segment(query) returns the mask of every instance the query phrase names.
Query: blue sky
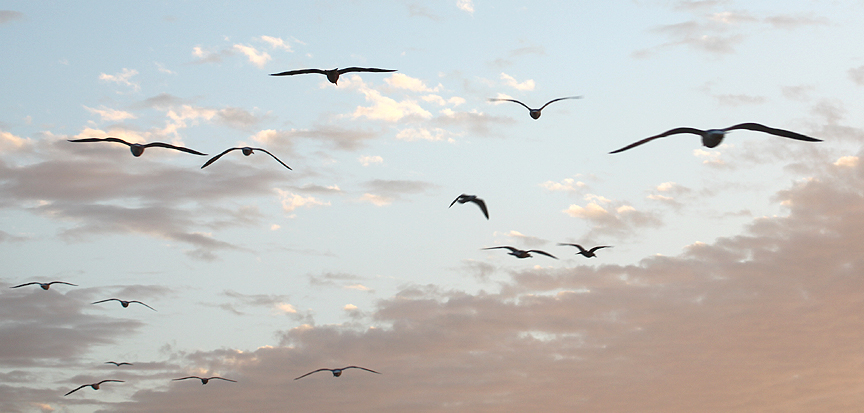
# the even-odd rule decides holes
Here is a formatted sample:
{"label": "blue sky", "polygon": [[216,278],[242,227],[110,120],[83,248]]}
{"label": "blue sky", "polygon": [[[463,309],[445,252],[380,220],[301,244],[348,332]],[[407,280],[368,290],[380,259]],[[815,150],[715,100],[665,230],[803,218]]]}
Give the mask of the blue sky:
{"label": "blue sky", "polygon": [[[290,409],[338,411],[492,411],[525,409],[555,411],[841,411],[861,404],[860,362],[861,262],[857,253],[863,209],[860,94],[864,85],[862,5],[851,1],[488,2],[455,0],[436,2],[94,2],[76,3],[4,2],[0,5],[2,104],[0,115],[0,314],[0,411],[222,411]],[[619,154],[607,152],[675,127],[720,128],[753,121],[823,139],[819,144],[736,130],[714,149],[702,147],[696,135],[669,136]],[[136,142],[169,142],[214,155],[234,146],[264,147],[293,168],[289,171],[262,152],[245,158],[236,150],[202,170],[206,158],[153,147],[136,159],[123,144],[66,142],[108,135]],[[397,69],[397,73],[346,73],[335,86],[319,75],[268,76],[285,70],[352,66]],[[337,379],[321,374],[293,381],[308,370],[357,364],[382,372],[381,377],[354,370]],[[513,102],[491,103],[488,98],[515,98],[535,108],[556,97],[577,96],[548,106],[538,121]],[[560,260],[541,256],[520,260],[487,246],[548,250]],[[586,260],[558,242],[613,246]],[[486,199],[490,220],[471,204],[447,207],[462,192]],[[192,374],[221,375],[238,381],[201,384],[170,380]],[[24,282],[57,279],[80,285],[8,289]],[[105,379],[126,380],[96,391],[86,388],[64,398],[71,388]],[[108,297],[144,301],[159,311],[113,303],[89,304]],[[106,366],[108,360],[133,362],[131,367]]]}

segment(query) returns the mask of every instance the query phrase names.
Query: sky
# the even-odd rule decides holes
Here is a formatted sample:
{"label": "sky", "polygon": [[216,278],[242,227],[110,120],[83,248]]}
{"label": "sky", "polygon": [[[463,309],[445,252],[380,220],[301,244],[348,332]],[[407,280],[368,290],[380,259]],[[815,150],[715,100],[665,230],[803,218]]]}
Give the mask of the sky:
{"label": "sky", "polygon": [[[193,412],[279,411],[378,412],[504,411],[703,412],[856,412],[864,402],[864,195],[864,110],[864,3],[855,1],[561,1],[355,1],[273,2],[0,2],[0,261],[0,412]],[[813,144],[750,131],[733,131],[715,148],[702,147],[698,135],[674,135],[613,155],[615,149],[676,127],[721,128],[751,121],[823,139]],[[139,143],[164,142],[208,153],[206,157],[153,147],[137,158],[122,143],[68,143],[68,139],[111,137]],[[334,86],[322,75],[268,76],[288,69],[353,67],[393,68],[393,73],[345,73]],[[239,145],[265,148],[291,167],[290,171],[262,152],[245,157],[237,150],[202,170],[208,157]],[[519,104],[488,100],[511,97],[535,108],[564,95],[583,97],[551,103],[536,121]],[[325,371],[294,381],[311,370],[359,365],[382,373],[349,370],[337,379]],[[515,258],[496,246],[543,250],[557,257]],[[449,205],[460,194],[478,195],[489,207],[488,221],[473,203]],[[611,246],[586,259],[560,243]],[[142,306],[92,302],[112,298],[143,301],[157,311]],[[174,380],[189,375],[226,377],[237,382]],[[69,394],[70,389],[107,379],[124,381]],[[56,280],[77,284],[15,288],[20,283]],[[107,360],[134,364],[115,368]]]}

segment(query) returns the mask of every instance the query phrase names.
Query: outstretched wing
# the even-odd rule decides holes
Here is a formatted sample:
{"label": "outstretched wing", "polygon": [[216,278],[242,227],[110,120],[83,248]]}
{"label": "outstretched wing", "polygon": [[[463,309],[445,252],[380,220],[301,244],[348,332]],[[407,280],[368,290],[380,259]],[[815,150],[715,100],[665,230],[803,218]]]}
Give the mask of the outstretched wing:
{"label": "outstretched wing", "polygon": [[216,376],[208,378],[211,379],[218,379],[231,382],[237,382],[234,380],[232,380]]}
{"label": "outstretched wing", "polygon": [[101,303],[111,301],[121,301],[121,300],[114,298],[110,298],[112,299],[108,299],[97,301],[90,304],[94,304]]}
{"label": "outstretched wing", "polygon": [[294,70],[279,73],[271,74],[271,76],[287,76],[301,74],[322,74],[326,75],[326,71],[319,69],[302,69],[298,70]]}
{"label": "outstretched wing", "polygon": [[73,142],[102,142],[102,141],[122,143],[131,146],[132,144],[124,140],[118,138],[110,137],[105,138],[87,138],[71,140],[66,141]]}
{"label": "outstretched wing", "polygon": [[774,135],[798,140],[814,142],[819,142],[823,140],[803,135],[795,132],[770,127],[756,123],[744,123],[736,125],[723,129],[726,131],[737,129],[741,129],[758,131]]}
{"label": "outstretched wing", "polygon": [[9,288],[17,288],[30,285],[37,284],[42,284],[38,282],[30,282],[28,283],[27,283],[11,287]]}
{"label": "outstretched wing", "polygon": [[592,248],[587,252],[593,253],[598,250],[604,248],[608,248],[612,246],[596,246]]}
{"label": "outstretched wing", "polygon": [[232,151],[241,149],[243,148],[236,147],[234,148],[230,148],[217,155],[210,159],[203,165],[201,166],[201,170],[202,169],[211,164],[217,160],[224,155]]}
{"label": "outstretched wing", "polygon": [[299,379],[318,372],[323,371],[332,371],[331,369],[323,368],[310,372],[305,374],[294,379],[294,380],[298,380]]}
{"label": "outstretched wing", "polygon": [[136,301],[132,300],[134,301],[129,301],[129,303],[137,303],[142,305],[146,307],[152,309],[150,310],[156,311],[155,309],[144,303],[139,301]]}
{"label": "outstretched wing", "polygon": [[396,72],[397,70],[384,69],[376,68],[369,68],[351,67],[340,69],[338,71],[340,75],[345,73],[352,72]]}
{"label": "outstretched wing", "polygon": [[483,248],[484,250],[499,249],[508,249],[512,252],[514,252],[521,251],[511,246],[497,246],[495,247]]}
{"label": "outstretched wing", "polygon": [[79,286],[71,283],[60,281],[51,281],[53,282],[49,282],[48,285],[57,284],[64,284],[74,286]]}
{"label": "outstretched wing", "polygon": [[560,243],[557,245],[566,246],[572,246],[577,248],[581,251],[579,252],[586,252],[586,251],[582,246],[578,244],[566,243]]}
{"label": "outstretched wing", "polygon": [[454,201],[453,200],[448,208],[453,206],[458,200],[465,196],[466,196],[466,194],[462,194],[458,196],[457,197]]}
{"label": "outstretched wing", "polygon": [[489,216],[487,208],[485,203],[482,199],[476,198],[475,199],[471,201],[475,203],[476,203],[484,214],[488,221],[489,217]]}
{"label": "outstretched wing", "polygon": [[86,385],[82,385],[75,389],[70,391],[63,396],[68,396],[69,394],[74,393],[74,392],[90,385],[84,384]]}
{"label": "outstretched wing", "polygon": [[292,170],[292,168],[291,168],[279,159],[274,155],[268,151],[264,149],[260,148],[254,148],[252,149],[257,150],[266,153],[272,157],[285,167],[290,170]]}
{"label": "outstretched wing", "polygon": [[532,109],[523,103],[517,100],[513,99],[506,99],[494,98],[490,98],[489,101],[507,101],[517,103],[521,105],[530,111],[532,110]]}
{"label": "outstretched wing", "polygon": [[359,369],[367,371],[378,374],[382,374],[381,373],[373,370],[358,366],[349,366],[341,369],[342,370],[348,369],[352,368]]}
{"label": "outstretched wing", "polygon": [[610,152],[610,154],[618,153],[632,148],[638,146],[656,139],[676,134],[687,133],[696,134],[701,136],[705,132],[698,129],[686,127],[682,127],[680,128],[676,128],[665,132],[639,141],[614,151]]}
{"label": "outstretched wing", "polygon": [[547,256],[555,259],[559,259],[558,258],[546,252],[539,250],[528,250],[529,253],[532,252]]}
{"label": "outstretched wing", "polygon": [[172,379],[172,381],[177,381],[181,380],[190,379],[192,378],[201,380],[201,378],[197,376],[187,376],[187,377]]}
{"label": "outstretched wing", "polygon": [[107,382],[125,382],[121,380],[103,380],[95,384],[100,385]]}
{"label": "outstretched wing", "polygon": [[545,107],[554,102],[567,99],[580,99],[583,97],[581,96],[571,96],[569,97],[565,97],[554,99],[548,102],[542,106],[539,110],[542,111]]}
{"label": "outstretched wing", "polygon": [[159,147],[173,149],[196,155],[206,156],[207,154],[196,151],[188,148],[171,145],[166,143],[158,142],[154,142],[143,145],[145,148],[154,147]]}

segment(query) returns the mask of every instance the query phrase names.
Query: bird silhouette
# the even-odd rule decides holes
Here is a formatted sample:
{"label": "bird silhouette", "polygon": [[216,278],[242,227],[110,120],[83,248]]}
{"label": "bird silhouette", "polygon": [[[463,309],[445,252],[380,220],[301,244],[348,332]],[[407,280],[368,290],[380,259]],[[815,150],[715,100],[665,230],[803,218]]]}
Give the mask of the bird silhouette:
{"label": "bird silhouette", "polygon": [[822,140],[803,135],[795,132],[773,128],[756,123],[744,123],[721,129],[713,129],[703,130],[687,127],[676,128],[662,133],[636,142],[611,152],[610,154],[618,153],[646,143],[656,139],[672,135],[685,133],[694,134],[701,136],[703,145],[709,148],[713,148],[719,145],[724,138],[727,132],[740,129],[756,131],[793,139],[812,142],[821,142]]}
{"label": "bird silhouette", "polygon": [[571,96],[569,97],[565,97],[554,99],[548,102],[538,109],[533,109],[529,107],[523,103],[519,101],[514,99],[490,98],[489,101],[507,101],[517,103],[529,110],[529,114],[532,118],[536,120],[541,116],[541,112],[545,107],[554,102],[567,99],[579,99],[583,96]]}
{"label": "bird silhouette", "polygon": [[119,362],[109,361],[104,363],[105,364],[113,364],[118,367],[124,365],[133,365],[132,363],[124,362]]}
{"label": "bird silhouette", "polygon": [[171,380],[173,381],[177,381],[181,380],[190,379],[192,378],[201,380],[202,384],[203,385],[207,385],[210,380],[214,379],[218,379],[231,382],[237,382],[234,380],[232,380],[216,376],[205,378],[200,377],[196,376],[190,376],[181,378],[173,379]]}
{"label": "bird silhouette", "polygon": [[221,157],[229,152],[236,150],[241,150],[244,156],[248,156],[254,153],[255,150],[260,151],[266,153],[272,157],[289,170],[293,169],[287,165],[271,153],[261,148],[243,147],[236,147],[234,148],[230,148],[208,160],[201,168],[202,169],[213,163]]}
{"label": "bird silhouette", "polygon": [[572,246],[578,248],[580,252],[576,252],[588,258],[596,257],[595,252],[596,251],[603,248],[608,248],[612,246],[596,246],[588,250],[584,249],[581,245],[577,244],[565,243],[560,243],[557,245],[566,246]]}
{"label": "bird silhouette", "polygon": [[378,374],[382,374],[373,370],[358,366],[348,366],[341,368],[335,369],[323,368],[312,371],[296,378],[293,380],[297,380],[317,372],[326,371],[331,371],[334,377],[340,377],[343,371],[349,369],[359,369],[367,371]]}
{"label": "bird silhouette", "polygon": [[136,157],[140,157],[146,148],[157,147],[173,149],[197,155],[205,156],[208,155],[188,148],[176,146],[160,142],[153,142],[146,144],[130,143],[118,138],[110,137],[105,138],[86,138],[82,139],[68,140],[70,142],[113,142],[122,143],[130,147],[132,154]]}
{"label": "bird silhouette", "polygon": [[464,204],[468,202],[472,202],[478,205],[481,210],[487,219],[488,221],[489,217],[487,208],[485,202],[481,199],[474,195],[461,194],[452,202],[448,208],[453,206],[457,202]]}
{"label": "bird silhouette", "polygon": [[495,247],[483,248],[484,250],[499,249],[508,249],[512,252],[507,253],[521,259],[524,258],[529,258],[533,256],[529,253],[536,253],[547,256],[556,259],[558,258],[546,252],[539,250],[522,250],[509,246],[497,246]]}
{"label": "bird silhouette", "polygon": [[75,389],[70,391],[64,395],[64,397],[81,389],[87,387],[91,387],[95,390],[99,390],[101,385],[102,384],[108,382],[125,382],[121,380],[103,380],[97,383],[89,384],[82,385]]}
{"label": "bird silhouette", "polygon": [[11,287],[9,288],[17,288],[30,285],[37,284],[44,290],[48,290],[52,284],[64,284],[73,286],[77,286],[77,285],[66,282],[60,281],[54,281],[46,283],[36,282],[31,282]]}
{"label": "bird silhouette", "polygon": [[110,299],[101,300],[96,302],[90,303],[92,304],[96,304],[105,302],[110,301],[118,301],[124,308],[128,308],[130,303],[137,303],[149,308],[154,311],[156,311],[155,309],[144,303],[136,300],[127,301],[114,298],[110,298]]}
{"label": "bird silhouette", "polygon": [[373,68],[347,67],[349,68],[340,69],[336,68],[330,70],[314,69],[305,69],[295,70],[272,74],[270,76],[287,76],[301,74],[322,74],[327,76],[328,81],[336,85],[340,75],[349,72],[396,72],[396,70]]}

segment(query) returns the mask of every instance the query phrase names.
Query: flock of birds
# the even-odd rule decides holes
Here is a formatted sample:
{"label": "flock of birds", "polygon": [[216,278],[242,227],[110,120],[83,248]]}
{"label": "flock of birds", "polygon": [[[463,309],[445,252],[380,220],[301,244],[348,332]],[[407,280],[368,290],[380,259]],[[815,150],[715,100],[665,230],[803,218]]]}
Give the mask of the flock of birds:
{"label": "flock of birds", "polygon": [[[678,134],[694,134],[701,136],[703,145],[710,148],[718,146],[728,132],[735,130],[750,130],[802,141],[817,142],[821,140],[790,131],[770,127],[756,123],[741,123],[727,128],[703,130],[689,127],[675,128],[654,136],[646,138],[611,152],[613,154],[622,152],[660,138]],[[166,148],[201,156],[207,156],[207,154],[191,149],[161,142],[153,142],[145,144],[131,143],[116,137],[90,138],[68,140],[77,143],[102,142],[113,142],[127,145],[135,157],[141,156],[147,148]],[[295,70],[272,74],[270,76],[289,76],[303,74],[321,74],[326,76],[329,82],[337,84],[340,75],[353,72],[395,72],[396,70],[373,68],[347,67],[349,68],[327,70],[315,69]],[[230,152],[240,150],[244,156],[249,156],[259,151],[269,155],[287,169],[292,169],[273,154],[262,148],[244,147],[230,148],[211,158],[201,166],[202,170]],[[530,117],[536,120],[540,118],[543,109],[552,103],[569,99],[580,99],[582,96],[569,96],[551,100],[539,108],[534,109],[515,99],[491,98],[491,102],[506,101],[516,103],[528,109]],[[508,254],[520,259],[529,258],[535,253],[557,259],[554,255],[539,249],[523,250],[510,246],[493,246],[482,250],[504,249],[509,250]],[[476,203],[488,221],[489,213],[485,201],[475,195],[461,194],[449,205],[471,203]],[[382,373],[363,367],[354,365],[335,369],[321,368],[302,375],[293,380],[297,380],[322,371],[330,371],[334,377],[340,377],[345,370],[358,369],[377,374]],[[603,245],[585,249],[582,245],[571,243],[559,243],[560,246],[571,246],[579,249],[576,254],[589,258],[596,257],[596,251],[612,246]],[[103,383],[123,383],[123,380],[106,379],[96,383],[84,384],[68,392],[64,397],[88,387],[98,391]],[[30,282],[14,286],[9,288],[18,288],[31,285],[39,285],[43,290],[47,290],[54,284],[77,285],[63,281],[46,282]],[[204,385],[215,379],[234,383],[236,380],[215,376],[209,377],[187,376],[171,380],[178,381],[197,378]],[[140,301],[110,298],[91,303],[96,304],[117,300],[125,309],[134,302],[155,311],[152,307]],[[133,364],[126,362],[109,361],[104,364],[112,364],[117,367]]]}

